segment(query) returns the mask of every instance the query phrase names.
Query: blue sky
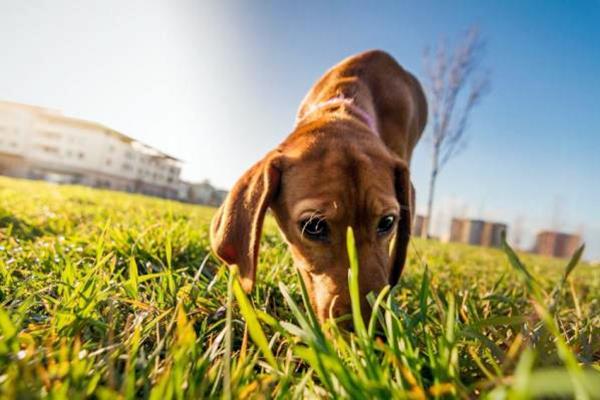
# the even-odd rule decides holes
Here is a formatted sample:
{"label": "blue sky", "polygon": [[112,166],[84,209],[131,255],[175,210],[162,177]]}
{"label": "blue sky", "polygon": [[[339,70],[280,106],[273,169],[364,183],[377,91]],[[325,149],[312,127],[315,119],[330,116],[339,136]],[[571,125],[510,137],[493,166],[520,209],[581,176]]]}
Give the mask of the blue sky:
{"label": "blue sky", "polygon": [[[441,175],[437,191],[437,229],[443,231],[450,215],[492,218],[514,225],[519,219],[524,229],[524,246],[529,246],[536,229],[555,228],[583,233],[588,245],[588,258],[600,258],[600,158],[600,2],[531,1],[393,2],[336,1],[330,2],[285,2],[103,1],[79,3],[66,1],[0,2],[0,48],[4,49],[0,74],[0,98],[56,108],[72,115],[102,122],[186,160],[183,176],[196,180],[206,178],[223,187],[229,187],[244,170],[291,132],[297,106],[314,81],[328,68],[348,55],[371,48],[384,48],[409,70],[422,78],[422,49],[445,38],[452,42],[472,24],[478,24],[488,43],[484,64],[491,72],[492,90],[472,116],[467,150],[449,163]],[[420,208],[424,208],[430,160],[426,140],[417,147],[412,169]]]}

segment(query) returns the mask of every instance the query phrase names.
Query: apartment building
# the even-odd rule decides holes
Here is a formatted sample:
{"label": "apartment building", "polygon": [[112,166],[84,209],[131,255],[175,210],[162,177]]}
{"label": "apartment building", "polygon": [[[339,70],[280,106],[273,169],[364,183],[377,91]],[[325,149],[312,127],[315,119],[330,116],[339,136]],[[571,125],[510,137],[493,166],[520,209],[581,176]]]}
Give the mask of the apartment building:
{"label": "apartment building", "polygon": [[582,241],[581,236],[574,234],[552,231],[543,231],[537,234],[534,252],[541,255],[563,258],[567,258],[571,257],[578,247],[581,245]]}
{"label": "apartment building", "polygon": [[502,233],[507,231],[507,225],[502,223],[477,220],[453,218],[451,222],[450,237],[450,241],[490,247],[501,247],[502,243]]}
{"label": "apartment building", "polygon": [[188,201],[195,203],[216,206],[220,205],[224,201],[226,196],[228,192],[224,190],[217,189],[211,185],[207,180],[197,183],[188,183]]}
{"label": "apartment building", "polygon": [[63,115],[59,112],[39,107],[0,101],[0,174],[31,179],[43,179],[51,182],[78,184],[146,194],[168,198],[178,198],[180,194],[180,181],[181,161],[162,152],[101,124]]}

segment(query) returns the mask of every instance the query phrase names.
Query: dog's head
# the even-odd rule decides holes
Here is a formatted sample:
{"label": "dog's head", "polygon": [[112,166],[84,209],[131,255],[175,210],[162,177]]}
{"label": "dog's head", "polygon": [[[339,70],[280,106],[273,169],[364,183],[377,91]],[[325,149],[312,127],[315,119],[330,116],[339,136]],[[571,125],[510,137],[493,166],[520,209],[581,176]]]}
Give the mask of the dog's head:
{"label": "dog's head", "polygon": [[364,312],[368,313],[367,294],[397,282],[404,264],[410,231],[410,183],[407,165],[388,150],[372,133],[346,121],[331,121],[324,124],[314,124],[294,133],[276,150],[271,152],[246,172],[235,185],[213,220],[211,230],[211,243],[216,254],[227,263],[238,265],[243,286],[248,292],[253,287],[261,232],[266,211],[270,207],[290,247],[296,265],[305,281],[313,308],[322,322],[330,316],[337,317],[350,312],[348,281],[349,262],[346,247],[346,229],[351,226],[355,233],[359,262],[359,282]]}

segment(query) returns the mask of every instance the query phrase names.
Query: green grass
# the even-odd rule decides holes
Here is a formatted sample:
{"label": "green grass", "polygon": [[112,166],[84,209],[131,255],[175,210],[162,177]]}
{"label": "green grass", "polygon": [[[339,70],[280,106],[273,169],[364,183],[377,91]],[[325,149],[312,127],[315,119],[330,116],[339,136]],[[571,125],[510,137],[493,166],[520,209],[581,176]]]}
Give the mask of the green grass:
{"label": "green grass", "polygon": [[[412,240],[408,263],[399,285],[371,298],[377,311],[362,325],[355,319],[356,333],[343,332],[332,323],[318,326],[286,248],[270,220],[262,245],[257,285],[251,296],[245,296],[233,274],[209,254],[208,225],[213,209],[119,193],[0,178],[0,396],[8,398],[119,398],[318,398],[525,398],[550,396],[600,398],[600,269],[583,263],[568,266],[564,261],[459,245]],[[349,287],[357,288],[353,271]]]}

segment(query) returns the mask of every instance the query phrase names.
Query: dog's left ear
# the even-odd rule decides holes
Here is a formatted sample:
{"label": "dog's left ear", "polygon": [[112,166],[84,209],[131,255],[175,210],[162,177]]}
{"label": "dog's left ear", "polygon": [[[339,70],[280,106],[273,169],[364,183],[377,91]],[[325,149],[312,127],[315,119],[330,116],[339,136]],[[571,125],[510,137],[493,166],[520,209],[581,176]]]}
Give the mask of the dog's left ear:
{"label": "dog's left ear", "polygon": [[409,171],[406,163],[399,160],[395,168],[395,186],[396,196],[400,206],[400,214],[396,233],[394,257],[389,279],[390,286],[396,285],[399,279],[405,263],[406,259],[411,230],[413,204],[412,197],[412,185],[410,181]]}
{"label": "dog's left ear", "polygon": [[210,234],[211,248],[226,264],[239,266],[241,285],[246,292],[251,292],[255,279],[257,259],[263,223],[266,212],[279,187],[281,173],[279,168],[280,154],[274,151],[250,168],[237,182],[212,220]]}

